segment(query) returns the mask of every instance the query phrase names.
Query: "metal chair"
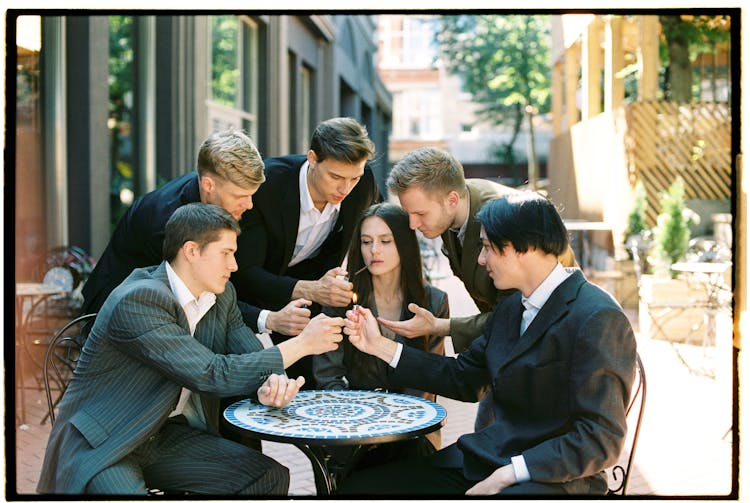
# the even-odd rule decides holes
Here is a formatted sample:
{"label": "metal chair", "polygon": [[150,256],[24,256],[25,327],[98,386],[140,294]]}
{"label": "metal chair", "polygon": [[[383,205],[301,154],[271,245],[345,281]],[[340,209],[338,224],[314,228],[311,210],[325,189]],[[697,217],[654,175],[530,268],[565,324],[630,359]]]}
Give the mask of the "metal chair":
{"label": "metal chair", "polygon": [[[73,376],[73,372],[76,366],[83,346],[96,318],[96,313],[81,316],[72,320],[55,333],[49,344],[44,358],[43,377],[50,421],[54,425],[55,417],[55,410],[66,390]],[[57,397],[53,399],[53,390],[59,391]],[[47,419],[44,417],[42,423]]]}
{"label": "metal chair", "polygon": [[631,396],[626,412],[626,417],[630,417],[631,411],[638,402],[637,414],[629,452],[626,463],[616,465],[612,468],[611,475],[614,482],[618,482],[618,474],[621,478],[617,487],[609,489],[608,494],[615,495],[625,496],[627,489],[633,465],[633,461],[636,450],[641,425],[645,408],[647,385],[645,369],[640,357],[636,352],[636,375],[634,385],[632,389]]}

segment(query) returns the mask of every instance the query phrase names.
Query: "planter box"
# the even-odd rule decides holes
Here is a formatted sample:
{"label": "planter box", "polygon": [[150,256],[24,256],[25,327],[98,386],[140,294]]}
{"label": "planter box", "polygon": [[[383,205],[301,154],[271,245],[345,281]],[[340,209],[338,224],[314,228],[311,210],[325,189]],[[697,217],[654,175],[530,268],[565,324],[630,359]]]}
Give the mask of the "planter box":
{"label": "planter box", "polygon": [[[702,345],[706,331],[704,320],[705,309],[700,304],[706,301],[705,292],[690,289],[684,279],[680,278],[675,279],[658,277],[651,275],[643,275],[641,281],[639,309],[639,324],[641,333],[653,338]],[[654,325],[658,323],[659,327]]]}

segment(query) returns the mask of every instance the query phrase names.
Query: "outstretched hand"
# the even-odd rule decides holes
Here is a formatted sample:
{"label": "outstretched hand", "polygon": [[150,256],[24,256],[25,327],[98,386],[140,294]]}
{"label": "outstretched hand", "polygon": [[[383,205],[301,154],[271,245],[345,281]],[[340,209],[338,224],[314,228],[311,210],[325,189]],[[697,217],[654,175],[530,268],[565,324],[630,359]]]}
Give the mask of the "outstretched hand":
{"label": "outstretched hand", "polygon": [[310,320],[311,311],[307,307],[311,305],[312,301],[302,298],[291,301],[278,312],[270,312],[266,321],[266,327],[274,332],[290,336],[296,336],[306,327]]}
{"label": "outstretched hand", "polygon": [[296,395],[300,388],[304,385],[305,381],[304,377],[300,376],[295,379],[289,379],[286,375],[272,374],[268,378],[261,386],[258,390],[257,394],[259,402],[264,405],[280,408],[288,404]]}
{"label": "outstretched hand", "polygon": [[359,307],[355,310],[346,311],[347,323],[344,329],[344,333],[349,336],[349,342],[359,350],[365,353],[374,354],[375,348],[380,339],[384,339],[379,329],[376,319],[369,308]]}
{"label": "outstretched hand", "polygon": [[398,335],[409,338],[413,338],[431,335],[436,333],[436,318],[430,311],[421,307],[414,303],[410,303],[407,308],[416,315],[409,320],[401,321],[392,321],[378,316],[377,320],[380,324],[391,330]]}

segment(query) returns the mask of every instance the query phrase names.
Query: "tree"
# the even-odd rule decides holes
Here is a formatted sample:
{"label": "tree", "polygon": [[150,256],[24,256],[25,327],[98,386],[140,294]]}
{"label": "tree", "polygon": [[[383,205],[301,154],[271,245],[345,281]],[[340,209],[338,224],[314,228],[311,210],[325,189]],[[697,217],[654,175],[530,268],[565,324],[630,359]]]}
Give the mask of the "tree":
{"label": "tree", "polygon": [[548,16],[532,15],[445,15],[440,17],[440,27],[437,38],[448,71],[461,77],[465,91],[471,93],[475,102],[482,106],[478,114],[479,118],[495,125],[509,125],[512,132],[511,139],[503,145],[500,155],[502,162],[515,164],[513,148],[528,113],[530,132],[533,136],[530,111],[545,113],[549,111],[551,81],[549,59],[550,22]]}
{"label": "tree", "polygon": [[662,29],[663,40],[660,49],[660,57],[665,68],[664,89],[667,100],[688,102],[692,100],[693,92],[693,77],[691,64],[699,54],[716,52],[717,45],[728,40],[730,36],[729,28],[730,23],[729,16],[660,15],[659,19]]}

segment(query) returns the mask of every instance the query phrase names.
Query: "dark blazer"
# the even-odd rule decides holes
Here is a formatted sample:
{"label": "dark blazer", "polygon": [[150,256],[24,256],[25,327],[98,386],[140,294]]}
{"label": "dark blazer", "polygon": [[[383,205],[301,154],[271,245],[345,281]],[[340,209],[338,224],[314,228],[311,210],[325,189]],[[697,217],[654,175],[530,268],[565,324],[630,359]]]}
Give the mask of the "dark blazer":
{"label": "dark blazer", "polygon": [[345,256],[355,227],[364,209],[380,199],[372,171],[367,166],[362,177],[354,188],[341,204],[338,218],[330,234],[321,247],[320,253],[294,266],[293,271],[288,268],[296,242],[300,213],[299,172],[306,159],[304,154],[264,159],[266,180],[253,197],[253,208],[245,213],[240,223],[242,231],[238,239],[238,250],[236,254],[238,269],[231,277],[240,300],[259,307],[278,311],[289,302],[296,282],[301,279],[310,280],[318,279],[327,271],[341,264]]}
{"label": "dark blazer", "polygon": [[602,471],[616,463],[624,442],[626,430],[625,412],[634,378],[636,343],[629,321],[619,306],[606,292],[587,282],[578,269],[553,292],[524,335],[519,337],[521,313],[520,292],[513,293],[497,306],[483,335],[456,359],[434,355],[404,345],[400,361],[391,378],[399,383],[463,401],[477,401],[484,385],[491,384],[495,421],[492,425],[460,437],[456,443],[437,453],[433,462],[442,466],[461,468],[469,480],[483,480],[499,467],[510,463],[512,456],[523,455],[533,482],[558,483],[592,476],[603,477]]}
{"label": "dark blazer", "polygon": [[120,220],[106,248],[86,282],[82,290],[84,300],[83,309],[85,313],[93,313],[98,311],[110,293],[136,268],[157,265],[163,261],[162,249],[166,222],[176,209],[186,204],[200,201],[199,183],[197,172],[191,172],[174,179],[151,192],[137,199]]}
{"label": "dark blazer", "polygon": [[164,263],[158,266],[136,269],[109,297],[101,309],[83,350],[73,378],[60,404],[59,415],[51,431],[37,490],[41,493],[82,493],[93,475],[121,459],[161,428],[176,405],[182,388],[186,387],[201,394],[201,401],[210,432],[218,433],[220,398],[253,395],[270,374],[284,372],[281,354],[276,347],[264,349],[255,335],[244,325],[237,307],[235,293],[231,284],[216,298],[216,303],[196,326],[194,337],[190,333],[187,319],[171,290]]}
{"label": "dark blazer", "polygon": [[[450,333],[455,351],[462,352],[483,332],[484,326],[496,304],[516,290],[497,290],[485,267],[479,265],[477,260],[482,248],[480,237],[481,224],[476,216],[485,203],[503,195],[519,192],[517,190],[488,180],[478,179],[466,179],[470,210],[463,246],[461,244],[456,233],[448,230],[442,234],[442,251],[447,257],[453,273],[461,280],[480,311],[479,315],[450,319]],[[572,250],[569,245],[567,251],[558,258],[563,266],[569,267],[577,265]]]}

